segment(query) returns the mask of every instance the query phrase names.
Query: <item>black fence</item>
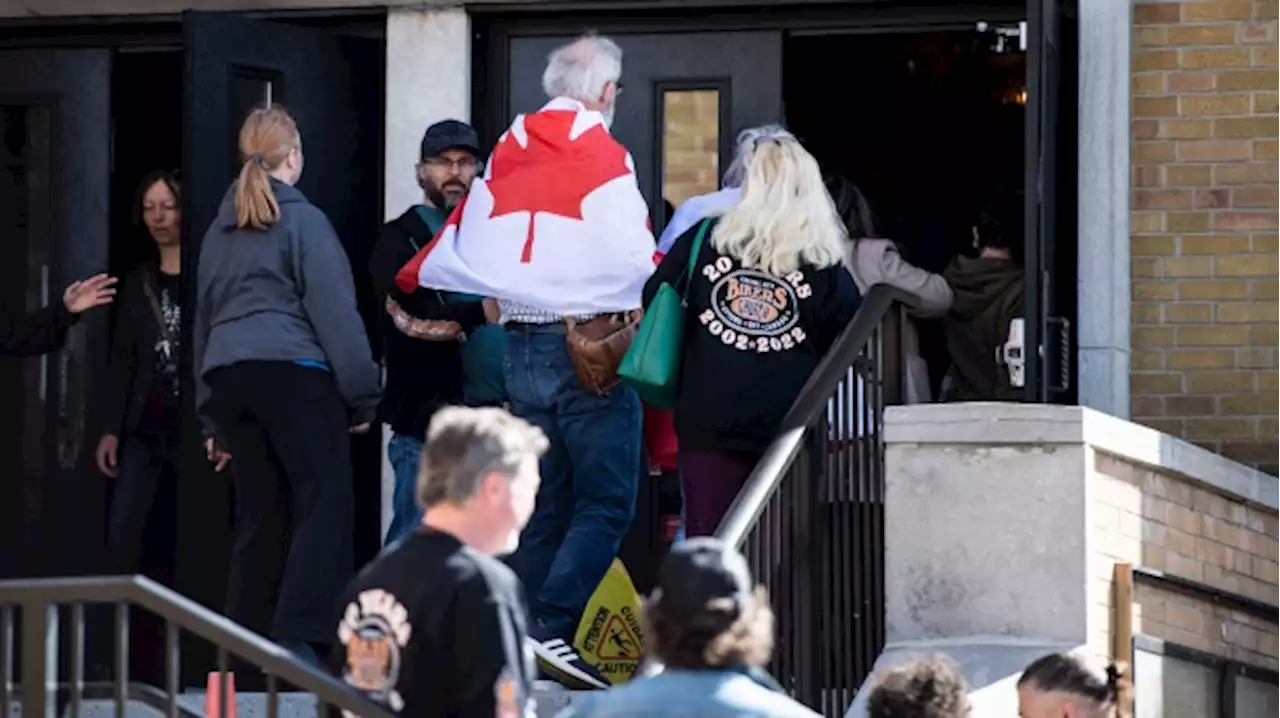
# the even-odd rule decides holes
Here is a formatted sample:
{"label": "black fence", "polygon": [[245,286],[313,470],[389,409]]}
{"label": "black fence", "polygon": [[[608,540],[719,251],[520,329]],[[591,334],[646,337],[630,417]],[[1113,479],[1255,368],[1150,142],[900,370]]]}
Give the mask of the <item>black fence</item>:
{"label": "black fence", "polygon": [[[181,595],[141,576],[17,580],[0,583],[0,717],[9,717],[15,703],[20,705],[22,718],[78,717],[87,701],[112,700],[116,718],[123,718],[130,703],[147,705],[169,718],[206,716],[205,710],[182,705],[180,641],[185,631],[213,645],[216,659],[206,670],[219,676],[217,710],[209,718],[226,718],[231,698],[228,678],[234,663],[236,687],[265,692],[267,718],[277,718],[281,693],[290,689],[316,695],[318,717],[330,716],[330,707],[364,718],[395,718],[392,714],[319,668],[301,661],[287,650]],[[144,616],[160,627],[161,643],[154,652],[160,658],[163,688],[130,680],[131,628]],[[109,651],[93,651],[94,655],[110,653],[104,664],[91,665],[85,642],[91,624],[108,639]]]}
{"label": "black fence", "polygon": [[716,535],[743,549],[754,575],[770,591],[777,623],[777,640],[771,672],[795,698],[830,718],[843,716],[884,645],[884,491],[882,422],[884,406],[900,403],[905,391],[906,363],[900,349],[907,308],[919,305],[913,295],[882,285],[872,288],[849,327],[820,364],[785,419],[781,430],[719,527]]}

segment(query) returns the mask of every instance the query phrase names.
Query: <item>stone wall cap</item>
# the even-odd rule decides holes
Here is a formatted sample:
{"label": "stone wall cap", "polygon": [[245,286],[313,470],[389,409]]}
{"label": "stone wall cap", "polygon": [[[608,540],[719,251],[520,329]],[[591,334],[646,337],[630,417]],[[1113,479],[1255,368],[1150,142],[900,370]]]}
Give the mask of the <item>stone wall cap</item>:
{"label": "stone wall cap", "polygon": [[978,403],[926,404],[890,407],[885,410],[884,436],[886,445],[904,444],[1013,446],[1038,445],[1088,445],[1100,451],[1151,468],[1174,473],[1259,506],[1275,510],[1280,509],[1280,482],[1277,478],[1156,430],[1084,407],[1040,404]]}

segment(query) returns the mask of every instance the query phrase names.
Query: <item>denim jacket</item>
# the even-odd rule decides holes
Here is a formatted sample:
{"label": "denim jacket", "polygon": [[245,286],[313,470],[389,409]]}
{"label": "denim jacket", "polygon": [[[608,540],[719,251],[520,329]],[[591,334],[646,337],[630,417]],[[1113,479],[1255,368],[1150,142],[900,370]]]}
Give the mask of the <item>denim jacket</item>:
{"label": "denim jacket", "polygon": [[571,705],[559,714],[559,718],[816,718],[817,714],[783,694],[771,690],[743,672],[731,670],[668,670],[655,676],[636,679],[627,684],[609,690],[576,695]]}

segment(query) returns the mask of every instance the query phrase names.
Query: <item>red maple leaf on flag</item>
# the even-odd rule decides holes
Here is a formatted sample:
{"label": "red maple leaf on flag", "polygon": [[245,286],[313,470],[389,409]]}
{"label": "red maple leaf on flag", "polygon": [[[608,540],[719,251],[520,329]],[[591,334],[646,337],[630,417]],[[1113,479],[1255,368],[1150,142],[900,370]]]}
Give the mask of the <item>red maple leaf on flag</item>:
{"label": "red maple leaf on flag", "polygon": [[489,218],[525,211],[529,212],[528,231],[521,258],[522,263],[530,262],[534,239],[535,215],[540,212],[581,220],[581,205],[586,196],[609,181],[630,173],[626,163],[626,150],[600,125],[595,125],[575,139],[569,137],[576,115],[575,111],[547,110],[524,116],[524,125],[527,142],[523,147],[509,132],[495,149],[491,158],[493,173],[487,184],[494,202]]}

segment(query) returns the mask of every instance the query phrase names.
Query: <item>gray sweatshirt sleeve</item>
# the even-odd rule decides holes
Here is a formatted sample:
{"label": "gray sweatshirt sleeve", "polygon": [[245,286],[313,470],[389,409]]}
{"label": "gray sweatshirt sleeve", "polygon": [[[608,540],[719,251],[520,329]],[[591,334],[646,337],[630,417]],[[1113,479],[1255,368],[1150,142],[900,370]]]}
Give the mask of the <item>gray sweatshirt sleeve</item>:
{"label": "gray sweatshirt sleeve", "polygon": [[291,234],[294,247],[295,277],[298,283],[304,310],[336,379],[339,390],[352,412],[352,426],[372,421],[381,393],[379,369],[374,362],[362,319],[358,312],[353,278],[348,258],[335,231],[322,211],[312,206],[301,207]]}

